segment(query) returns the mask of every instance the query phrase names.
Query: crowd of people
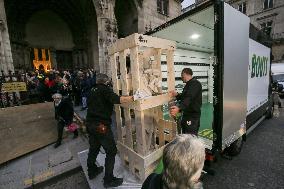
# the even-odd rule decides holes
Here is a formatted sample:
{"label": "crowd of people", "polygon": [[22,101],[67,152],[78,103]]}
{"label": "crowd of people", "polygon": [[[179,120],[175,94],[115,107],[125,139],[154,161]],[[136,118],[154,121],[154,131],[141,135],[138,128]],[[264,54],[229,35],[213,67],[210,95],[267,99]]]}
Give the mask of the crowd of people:
{"label": "crowd of people", "polygon": [[37,70],[19,74],[23,77],[16,81],[25,81],[27,86],[27,92],[21,93],[22,99],[28,99],[29,103],[45,102],[49,102],[53,100],[52,97],[53,94],[58,93],[62,94],[64,96],[69,96],[73,101],[75,106],[82,105],[82,110],[87,108],[86,100],[91,88],[95,85],[96,81],[96,72],[91,69],[86,70],[64,71],[52,70],[48,72],[44,72],[44,70]]}

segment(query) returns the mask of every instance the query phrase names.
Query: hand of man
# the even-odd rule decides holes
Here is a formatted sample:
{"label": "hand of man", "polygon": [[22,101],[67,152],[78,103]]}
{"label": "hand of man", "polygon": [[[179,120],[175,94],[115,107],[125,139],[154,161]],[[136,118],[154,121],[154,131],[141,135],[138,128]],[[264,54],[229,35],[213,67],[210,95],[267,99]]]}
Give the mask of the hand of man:
{"label": "hand of man", "polygon": [[120,96],[120,103],[126,103],[133,102],[134,101],[134,97],[132,96]]}
{"label": "hand of man", "polygon": [[175,97],[179,94],[174,90],[173,91],[169,91],[169,93],[168,93],[171,98]]}
{"label": "hand of man", "polygon": [[170,109],[170,114],[172,117],[176,117],[176,116],[180,109],[178,109],[180,108],[176,106],[172,106]]}

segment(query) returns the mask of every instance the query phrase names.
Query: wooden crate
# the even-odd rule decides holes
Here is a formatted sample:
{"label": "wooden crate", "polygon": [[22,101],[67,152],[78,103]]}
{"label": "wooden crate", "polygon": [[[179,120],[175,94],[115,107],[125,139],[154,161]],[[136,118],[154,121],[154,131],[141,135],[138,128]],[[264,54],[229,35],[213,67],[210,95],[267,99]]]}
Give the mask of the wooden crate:
{"label": "wooden crate", "polygon": [[143,35],[135,33],[123,39],[120,39],[109,48],[109,52],[112,74],[113,88],[115,93],[125,95],[131,95],[138,90],[144,90],[153,95],[145,99],[136,101],[132,103],[123,104],[115,106],[117,129],[117,144],[119,153],[123,163],[134,174],[143,181],[155,168],[160,160],[165,143],[169,142],[176,136],[176,123],[173,121],[167,121],[163,120],[162,105],[167,103],[171,100],[167,93],[163,93],[161,86],[162,81],[161,60],[161,56],[166,56],[167,64],[167,72],[168,78],[167,83],[168,87],[168,91],[175,89],[174,66],[173,57],[176,46],[175,42],[167,40]]}

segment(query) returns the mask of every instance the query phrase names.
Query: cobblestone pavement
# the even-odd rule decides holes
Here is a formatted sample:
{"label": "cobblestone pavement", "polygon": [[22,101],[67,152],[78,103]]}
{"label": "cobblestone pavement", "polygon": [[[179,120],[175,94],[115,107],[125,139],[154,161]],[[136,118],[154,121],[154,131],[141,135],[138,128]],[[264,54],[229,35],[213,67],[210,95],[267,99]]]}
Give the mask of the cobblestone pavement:
{"label": "cobblestone pavement", "polygon": [[284,110],[282,107],[280,117],[266,120],[262,123],[248,136],[240,154],[232,160],[221,159],[213,166],[216,171],[216,176],[206,176],[204,180],[204,188],[207,189],[275,189],[284,189],[284,115]]}

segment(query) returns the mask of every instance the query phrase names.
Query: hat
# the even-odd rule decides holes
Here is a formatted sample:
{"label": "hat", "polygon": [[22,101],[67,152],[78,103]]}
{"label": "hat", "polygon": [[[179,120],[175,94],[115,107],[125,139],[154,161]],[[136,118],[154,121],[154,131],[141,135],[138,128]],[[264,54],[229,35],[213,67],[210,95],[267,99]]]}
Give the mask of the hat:
{"label": "hat", "polygon": [[96,83],[99,84],[105,84],[109,82],[110,82],[110,78],[105,74],[100,73],[96,75]]}

